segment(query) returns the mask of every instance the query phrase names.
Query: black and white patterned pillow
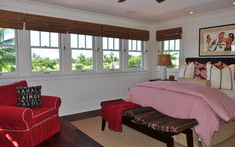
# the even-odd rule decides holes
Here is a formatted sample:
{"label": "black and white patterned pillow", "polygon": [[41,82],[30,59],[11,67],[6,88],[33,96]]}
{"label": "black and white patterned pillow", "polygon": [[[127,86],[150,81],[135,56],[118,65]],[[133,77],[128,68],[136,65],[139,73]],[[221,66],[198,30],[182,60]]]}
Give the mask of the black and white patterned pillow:
{"label": "black and white patterned pillow", "polygon": [[17,91],[19,95],[18,96],[18,106],[20,107],[33,108],[40,107],[41,105],[41,90],[42,86],[36,86],[32,87],[17,87]]}

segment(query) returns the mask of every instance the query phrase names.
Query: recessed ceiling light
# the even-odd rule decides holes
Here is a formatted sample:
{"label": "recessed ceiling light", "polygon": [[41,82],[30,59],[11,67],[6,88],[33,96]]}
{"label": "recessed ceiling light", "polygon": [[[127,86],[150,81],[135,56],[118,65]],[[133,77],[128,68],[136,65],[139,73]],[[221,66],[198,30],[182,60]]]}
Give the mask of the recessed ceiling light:
{"label": "recessed ceiling light", "polygon": [[233,2],[233,5],[235,5],[235,2]]}
{"label": "recessed ceiling light", "polygon": [[194,14],[194,12],[192,11],[190,11],[189,14]]}

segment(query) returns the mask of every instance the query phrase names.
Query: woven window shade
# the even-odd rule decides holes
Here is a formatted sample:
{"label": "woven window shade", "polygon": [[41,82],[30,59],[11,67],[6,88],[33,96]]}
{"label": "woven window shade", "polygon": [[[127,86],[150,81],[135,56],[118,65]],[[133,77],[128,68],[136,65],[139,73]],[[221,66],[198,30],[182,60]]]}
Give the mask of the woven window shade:
{"label": "woven window shade", "polygon": [[177,39],[181,39],[182,37],[182,29],[180,26],[179,28],[175,28],[163,30],[160,30],[156,32],[156,40],[159,41],[170,40]]}
{"label": "woven window shade", "polygon": [[101,25],[99,24],[91,23],[87,22],[77,21],[69,20],[68,23],[68,33],[83,34],[88,35],[101,36]]}
{"label": "woven window shade", "polygon": [[132,39],[145,41],[149,40],[149,31],[134,29],[115,26],[85,22],[79,21],[69,20],[60,18],[50,17],[38,15],[31,14],[27,14],[9,11],[0,10],[0,27],[10,28],[23,29],[23,25],[25,21],[25,29],[27,30],[48,31],[46,32],[69,33],[81,34],[98,36],[111,37],[125,39]]}
{"label": "woven window shade", "polygon": [[24,13],[12,12],[13,11],[0,10],[0,27],[5,28],[21,29],[23,29],[24,17]]}
{"label": "woven window shade", "polygon": [[144,41],[148,41],[149,39],[149,31],[134,29],[128,29],[128,39],[140,40]]}
{"label": "woven window shade", "polygon": [[50,32],[67,33],[68,20],[64,19],[51,17],[36,15],[29,14],[25,14],[25,28],[28,30],[46,31]]}
{"label": "woven window shade", "polygon": [[128,39],[128,29],[126,28],[114,26],[106,25],[102,25],[102,33],[101,33],[102,35],[100,36],[105,37],[111,37],[124,39]]}

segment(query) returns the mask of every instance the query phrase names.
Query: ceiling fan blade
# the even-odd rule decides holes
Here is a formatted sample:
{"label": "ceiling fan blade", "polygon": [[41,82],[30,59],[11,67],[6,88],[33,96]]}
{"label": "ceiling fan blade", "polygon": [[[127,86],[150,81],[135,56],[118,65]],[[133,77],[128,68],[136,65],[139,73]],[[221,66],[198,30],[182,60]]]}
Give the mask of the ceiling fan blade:
{"label": "ceiling fan blade", "polygon": [[[155,0],[160,3],[166,0]],[[119,3],[126,1],[127,0],[118,0]]]}
{"label": "ceiling fan blade", "polygon": [[127,0],[118,0],[119,3],[126,1]]}
{"label": "ceiling fan blade", "polygon": [[166,0],[155,0],[160,3]]}

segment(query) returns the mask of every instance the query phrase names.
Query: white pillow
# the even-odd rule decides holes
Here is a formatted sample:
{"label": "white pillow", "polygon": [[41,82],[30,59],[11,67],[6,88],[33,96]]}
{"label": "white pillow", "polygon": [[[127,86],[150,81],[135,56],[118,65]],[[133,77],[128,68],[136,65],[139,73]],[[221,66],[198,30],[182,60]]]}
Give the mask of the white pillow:
{"label": "white pillow", "polygon": [[225,67],[221,69],[218,68],[214,65],[210,63],[207,63],[206,68],[207,66],[207,80],[210,80],[211,82],[211,87],[214,88],[227,89],[231,89],[229,90],[235,89],[234,75],[235,65],[233,64]]}
{"label": "white pillow", "polygon": [[186,64],[184,65],[179,68],[180,69],[179,74],[179,76],[177,77],[184,78],[193,78],[195,70],[195,67],[194,62],[190,62],[192,63]]}
{"label": "white pillow", "polygon": [[211,87],[211,82],[208,80],[197,79],[187,78],[178,78],[178,82],[187,83],[199,85],[204,86]]}
{"label": "white pillow", "polygon": [[219,88],[217,89],[221,88],[221,70],[217,68],[217,67],[210,63],[208,63],[206,64],[207,72],[207,80],[210,80],[211,82],[211,87],[214,88]]}

